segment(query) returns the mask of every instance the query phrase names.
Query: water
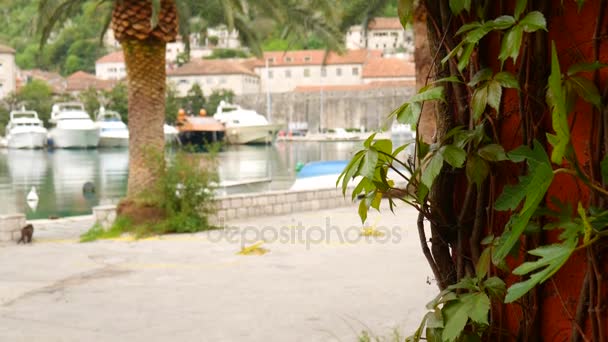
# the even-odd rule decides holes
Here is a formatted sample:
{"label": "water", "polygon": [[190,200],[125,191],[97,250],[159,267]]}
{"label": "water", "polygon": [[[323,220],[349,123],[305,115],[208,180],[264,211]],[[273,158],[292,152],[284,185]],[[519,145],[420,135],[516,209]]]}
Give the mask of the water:
{"label": "water", "polygon": [[[61,217],[90,214],[93,206],[105,203],[115,203],[126,193],[128,169],[128,150],[122,149],[73,150],[0,150],[0,214],[24,212],[28,219],[47,218],[53,216]],[[227,193],[262,191],[288,189],[294,182],[296,175],[295,167],[298,162],[305,163],[310,161],[350,159],[353,153],[362,147],[362,142],[279,142],[273,146],[226,146],[219,154],[219,175],[222,182],[269,178],[273,181],[249,186],[243,186],[223,190]],[[29,208],[26,198],[32,186],[36,187],[39,200],[35,209]],[[83,194],[82,187],[87,182],[92,182],[97,190],[90,194]]]}

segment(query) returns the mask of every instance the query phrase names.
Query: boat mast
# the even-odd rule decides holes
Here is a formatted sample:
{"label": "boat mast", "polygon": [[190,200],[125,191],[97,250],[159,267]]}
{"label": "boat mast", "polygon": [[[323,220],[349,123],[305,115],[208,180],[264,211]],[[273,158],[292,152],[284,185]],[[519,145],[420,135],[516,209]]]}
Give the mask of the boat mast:
{"label": "boat mast", "polygon": [[272,123],[272,107],[270,89],[271,89],[270,84],[270,76],[269,63],[269,59],[267,58],[265,59],[266,67],[266,83],[267,103],[267,113],[268,121]]}

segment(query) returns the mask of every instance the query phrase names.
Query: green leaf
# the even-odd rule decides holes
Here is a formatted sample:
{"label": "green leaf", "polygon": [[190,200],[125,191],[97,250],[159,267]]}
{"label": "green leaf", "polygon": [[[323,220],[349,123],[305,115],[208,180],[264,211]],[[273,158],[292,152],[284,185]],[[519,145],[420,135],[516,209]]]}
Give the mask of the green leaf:
{"label": "green leaf", "polygon": [[570,239],[560,244],[556,244],[545,246],[541,246],[533,250],[529,251],[529,254],[541,257],[537,261],[523,263],[512,272],[517,275],[524,275],[539,270],[531,276],[528,280],[514,284],[509,288],[505,299],[505,303],[510,303],[518,299],[527,293],[535,286],[547,280],[561,268],[569,258],[576,248],[579,239]]}
{"label": "green leaf", "polygon": [[556,48],[554,41],[552,44],[552,52],[551,73],[548,82],[548,91],[550,92],[552,101],[552,122],[553,128],[556,134],[553,136],[548,136],[553,147],[551,158],[552,161],[557,164],[561,164],[563,158],[566,152],[566,149],[570,141],[570,135],[567,117],[566,102],[562,87],[561,71]]}
{"label": "green leaf", "polygon": [[457,67],[459,71],[462,71],[469,63],[470,57],[475,48],[475,44],[467,44],[465,47],[463,52],[458,62],[458,63]]}
{"label": "green leaf", "polygon": [[527,5],[527,0],[517,0],[515,7],[514,16],[517,21],[521,15],[525,10]]}
{"label": "green leaf", "polygon": [[446,145],[441,148],[439,152],[443,154],[443,158],[447,163],[456,168],[461,168],[463,165],[466,158],[466,152],[462,148],[452,145]]}
{"label": "green leaf", "polygon": [[515,63],[519,54],[520,49],[522,41],[523,29],[520,25],[516,25],[509,30],[505,35],[502,40],[501,47],[499,55],[499,60],[504,63],[508,58],[512,58],[513,62]]}
{"label": "green leaf", "polygon": [[367,178],[373,179],[375,173],[376,167],[378,160],[378,152],[374,149],[367,150],[363,159],[363,164],[360,171],[361,175]]}
{"label": "green leaf", "polygon": [[374,133],[369,136],[364,142],[364,144],[363,144],[365,148],[370,148],[371,144],[373,141],[377,133],[374,132]]}
{"label": "green leaf", "polygon": [[[392,146],[392,141],[389,139],[379,139],[374,142],[372,146],[379,152],[390,155],[393,151]],[[392,159],[387,160],[390,162]]]}
{"label": "green leaf", "polygon": [[421,182],[429,189],[430,189],[435,179],[440,172],[443,166],[444,159],[442,154],[437,152],[433,154],[433,155],[422,172],[422,177]]}
{"label": "green leaf", "polygon": [[366,151],[358,151],[355,155],[347,165],[343,171],[337,179],[336,186],[342,181],[342,191],[345,196],[346,190],[349,182],[356,174],[360,168],[362,159]]}
{"label": "green leaf", "polygon": [[546,31],[546,21],[544,16],[541,12],[537,11],[532,11],[525,16],[518,24],[524,31],[529,33],[534,32],[541,29]]}
{"label": "green leaf", "polygon": [[573,88],[579,96],[589,103],[593,105],[598,108],[602,108],[601,96],[595,84],[590,80],[584,77],[578,76],[571,76],[567,81],[572,82]]}
{"label": "green leaf", "polygon": [[505,71],[501,72],[500,72],[494,76],[494,81],[498,82],[502,87],[507,88],[512,88],[519,89],[519,84],[517,80],[513,74],[509,72]]}
{"label": "green leaf", "polygon": [[402,110],[396,114],[397,120],[399,123],[406,124],[410,124],[414,128],[417,123],[422,109],[420,104],[416,102],[412,103],[406,103]]}
{"label": "green leaf", "polygon": [[398,0],[397,5],[398,15],[402,26],[405,28],[410,21],[412,20],[412,16],[414,8],[414,0]]}
{"label": "green leaf", "polygon": [[606,67],[608,67],[608,64],[601,63],[598,61],[596,61],[592,63],[578,63],[571,66],[569,68],[567,72],[568,76],[571,76],[576,74],[580,72],[590,72]]}
{"label": "green leaf", "polygon": [[601,170],[602,180],[604,184],[608,184],[608,155],[606,155],[602,161],[600,165],[601,166]]}
{"label": "green leaf", "polygon": [[495,203],[495,209],[501,211],[515,209],[525,197],[524,204],[520,212],[512,215],[506,227],[499,245],[493,255],[493,260],[494,264],[499,264],[509,253],[518,241],[521,235],[527,227],[529,221],[541,202],[551,183],[554,176],[552,168],[545,151],[538,141],[534,141],[534,149],[530,149],[526,147],[518,148],[516,152],[521,155],[514,154],[513,161],[517,161],[523,156],[527,160],[528,166],[528,174],[524,176],[520,177],[520,181],[517,185],[511,186],[506,186],[502,193]]}
{"label": "green leaf", "polygon": [[483,282],[483,286],[490,297],[502,301],[505,295],[506,291],[506,285],[504,281],[498,277],[491,277]]}
{"label": "green leaf", "polygon": [[431,84],[436,84],[445,82],[454,83],[463,83],[459,78],[459,77],[454,75],[452,76],[441,78],[431,82]]}
{"label": "green leaf", "polygon": [[480,27],[483,26],[481,23],[476,21],[477,22],[473,22],[462,25],[458,30],[455,35],[459,35],[463,33]]}
{"label": "green leaf", "polygon": [[488,315],[490,308],[490,301],[488,297],[485,293],[477,293],[466,296],[461,300],[465,301],[470,302],[470,310],[468,314],[472,321],[484,325],[488,325]]}
{"label": "green leaf", "polygon": [[490,169],[488,163],[484,160],[480,158],[476,155],[472,155],[467,159],[466,170],[466,175],[468,180],[473,183],[477,185],[478,187],[482,185],[489,173]]}
{"label": "green leaf", "polygon": [[367,219],[368,207],[365,199],[362,199],[360,202],[359,206],[358,213],[361,219],[362,223],[365,223],[366,219]]}
{"label": "green leaf", "polygon": [[470,308],[470,304],[463,303],[462,301],[452,301],[444,306],[442,311],[444,314],[444,329],[442,333],[442,340],[450,342],[455,341],[460,336],[464,329],[468,320],[468,312]]}
{"label": "green leaf", "polygon": [[489,247],[484,249],[480,256],[476,266],[476,272],[475,274],[478,279],[484,279],[487,274],[489,270],[491,263],[491,247],[490,249]]}
{"label": "green leaf", "polygon": [[497,113],[500,111],[500,105],[502,94],[502,89],[501,84],[496,81],[490,81],[487,85],[487,103],[490,107],[495,109]]}
{"label": "green leaf", "polygon": [[426,89],[423,88],[418,94],[416,94],[410,98],[409,102],[413,103],[414,102],[422,102],[432,100],[444,100],[443,92],[444,88],[443,86],[436,86],[438,87],[433,87]]}
{"label": "green leaf", "polygon": [[371,207],[379,211],[380,211],[380,206],[382,198],[382,193],[377,191],[376,192],[371,202]]}
{"label": "green leaf", "polygon": [[491,25],[492,29],[497,30],[504,30],[514,25],[516,21],[515,21],[514,17],[506,15],[503,15],[493,20],[490,25]]}
{"label": "green leaf", "polygon": [[[463,10],[465,9],[465,0],[449,0],[449,6],[453,14],[458,14]],[[469,1],[469,10],[470,8],[470,0]]]}
{"label": "green leaf", "polygon": [[493,74],[492,69],[488,68],[484,68],[480,70],[473,76],[468,84],[471,88],[475,86],[479,83],[483,81],[487,81],[491,79]]}
{"label": "green leaf", "polygon": [[472,97],[471,106],[472,104],[473,118],[477,121],[486,109],[488,98],[488,90],[487,86],[483,86],[475,90]]}
{"label": "green leaf", "polygon": [[507,160],[508,159],[503,147],[497,144],[489,144],[479,149],[477,153],[485,160],[494,162]]}
{"label": "green leaf", "polygon": [[366,187],[372,183],[366,178],[361,178],[360,182],[357,185],[353,191],[350,199],[354,201],[357,196],[358,195],[362,192],[363,192]]}
{"label": "green leaf", "polygon": [[465,43],[469,43],[476,44],[486,35],[491,31],[493,30],[493,22],[490,21],[485,23],[481,26],[468,32],[465,36],[463,40]]}

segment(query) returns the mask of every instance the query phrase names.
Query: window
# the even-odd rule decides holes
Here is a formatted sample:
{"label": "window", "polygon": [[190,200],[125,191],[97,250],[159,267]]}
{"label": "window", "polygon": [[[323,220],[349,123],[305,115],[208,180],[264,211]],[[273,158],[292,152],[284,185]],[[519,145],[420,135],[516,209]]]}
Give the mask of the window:
{"label": "window", "polygon": [[275,61],[274,57],[271,57],[267,59],[269,64],[271,64],[275,62]]}
{"label": "window", "polygon": [[286,71],[285,69],[285,76],[286,78],[290,78],[291,76],[291,70],[287,69]]}
{"label": "window", "polygon": [[219,81],[219,83],[224,84],[225,84],[227,80],[226,79],[225,77],[221,77]]}
{"label": "window", "polygon": [[342,71],[341,68],[337,68],[336,71],[336,76],[340,76],[342,75]]}
{"label": "window", "polygon": [[273,77],[273,72],[272,70],[268,70],[268,79],[272,79]]}
{"label": "window", "polygon": [[310,62],[311,61],[311,57],[309,56],[305,56],[304,59],[305,62]]}
{"label": "window", "polygon": [[353,76],[357,76],[359,73],[359,69],[357,67],[353,67],[352,70],[352,74]]}
{"label": "window", "polygon": [[304,69],[303,72],[303,76],[306,77],[310,77],[310,70],[308,69]]}
{"label": "window", "polygon": [[179,86],[180,85],[183,85],[188,84],[188,81],[184,79],[182,79],[178,81]]}
{"label": "window", "polygon": [[113,73],[114,73],[118,70],[115,68],[108,68],[108,72]]}
{"label": "window", "polygon": [[213,83],[213,79],[214,78],[210,77],[206,79],[206,83],[208,84],[212,84]]}
{"label": "window", "polygon": [[327,75],[327,71],[325,67],[322,67],[321,70],[321,75],[322,77],[326,77]]}
{"label": "window", "polygon": [[290,57],[285,57],[284,61],[287,63],[288,63],[292,62],[292,58]]}

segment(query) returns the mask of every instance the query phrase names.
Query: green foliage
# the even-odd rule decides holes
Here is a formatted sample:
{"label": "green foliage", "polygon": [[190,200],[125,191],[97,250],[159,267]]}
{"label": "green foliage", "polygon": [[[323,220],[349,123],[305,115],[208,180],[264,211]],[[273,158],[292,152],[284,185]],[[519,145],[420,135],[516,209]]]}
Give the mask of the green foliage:
{"label": "green foliage", "polygon": [[148,162],[157,167],[167,165],[159,170],[160,176],[155,188],[150,190],[144,197],[156,204],[166,212],[166,219],[139,233],[142,234],[191,233],[215,228],[209,222],[209,217],[216,211],[213,200],[215,186],[219,181],[216,171],[216,165],[215,154],[219,148],[210,145],[209,149],[210,153],[206,155],[177,151],[173,157],[165,164],[158,156],[150,155]]}
{"label": "green foliage", "polygon": [[181,102],[177,95],[176,89],[173,85],[169,84],[167,88],[165,100],[165,118],[166,122],[170,124],[174,124],[176,120],[178,111],[181,107]]}
{"label": "green foliage", "polygon": [[209,115],[213,115],[217,111],[217,107],[218,107],[221,101],[225,101],[231,104],[234,100],[235,95],[233,91],[228,89],[218,89],[220,90],[215,90],[208,96],[206,105],[205,107]]}
{"label": "green foliage", "polygon": [[246,58],[251,56],[245,51],[238,49],[219,49],[219,48],[213,50],[212,55],[208,56],[209,57],[204,57],[204,59],[220,59],[241,58]]}
{"label": "green foliage", "polygon": [[91,242],[102,239],[113,239],[118,238],[124,234],[134,231],[134,226],[130,220],[124,217],[117,217],[116,221],[113,224],[109,229],[104,229],[100,224],[96,224],[87,231],[80,236],[80,242]]}
{"label": "green foliage", "polygon": [[199,111],[205,107],[205,103],[206,101],[202,89],[198,83],[194,83],[188,91],[186,96],[182,100],[182,106],[186,111],[186,112],[194,115],[198,115]]}
{"label": "green foliage", "polygon": [[19,89],[17,93],[12,95],[7,101],[7,102],[11,103],[14,108],[18,108],[22,105],[26,107],[26,109],[36,111],[38,114],[40,119],[47,124],[50,117],[51,107],[53,102],[52,95],[52,89],[46,82],[38,80],[33,80]]}

